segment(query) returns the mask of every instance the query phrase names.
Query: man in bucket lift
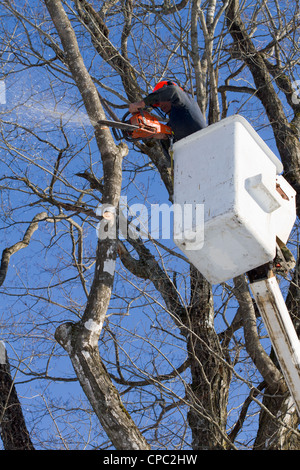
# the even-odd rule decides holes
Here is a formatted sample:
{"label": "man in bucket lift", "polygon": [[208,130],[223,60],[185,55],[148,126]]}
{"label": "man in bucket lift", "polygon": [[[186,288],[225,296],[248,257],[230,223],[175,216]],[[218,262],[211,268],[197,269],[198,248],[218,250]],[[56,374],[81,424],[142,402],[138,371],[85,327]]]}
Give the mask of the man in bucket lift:
{"label": "man in bucket lift", "polygon": [[[129,111],[133,114],[139,110],[149,106],[155,107],[159,107],[165,114],[169,116],[168,126],[172,129],[174,141],[177,141],[193,133],[206,127],[205,119],[196,101],[186,93],[175,82],[167,80],[158,82],[152,92],[142,100],[138,102],[129,104]],[[169,142],[165,141],[161,141],[162,146],[166,155],[170,158],[168,152]]]}
{"label": "man in bucket lift", "polygon": [[[152,92],[142,100],[129,105],[129,111],[132,115],[139,110],[149,106],[154,107],[159,107],[165,114],[169,116],[168,126],[172,129],[174,141],[177,141],[206,127],[205,119],[196,101],[187,94],[174,81],[165,80],[157,83]],[[271,269],[278,274],[286,275],[295,265],[295,260],[292,254],[286,245],[277,243],[276,257],[273,262],[251,271],[247,273],[250,279],[254,280],[263,276]],[[166,140],[161,140],[162,147],[166,156],[170,161],[169,149],[170,141]]]}

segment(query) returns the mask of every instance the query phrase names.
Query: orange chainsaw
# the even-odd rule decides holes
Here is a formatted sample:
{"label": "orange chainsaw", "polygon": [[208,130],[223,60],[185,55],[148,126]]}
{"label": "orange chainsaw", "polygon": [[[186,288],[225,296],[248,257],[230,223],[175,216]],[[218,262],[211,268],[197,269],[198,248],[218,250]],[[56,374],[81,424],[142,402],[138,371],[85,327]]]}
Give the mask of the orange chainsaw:
{"label": "orange chainsaw", "polygon": [[164,139],[172,135],[172,131],[170,127],[159,122],[156,116],[153,115],[145,111],[141,110],[138,112],[133,114],[127,119],[131,113],[127,112],[123,117],[121,121],[103,120],[99,120],[98,124],[112,127],[115,138],[118,140],[124,139],[130,141],[149,139],[151,138]]}

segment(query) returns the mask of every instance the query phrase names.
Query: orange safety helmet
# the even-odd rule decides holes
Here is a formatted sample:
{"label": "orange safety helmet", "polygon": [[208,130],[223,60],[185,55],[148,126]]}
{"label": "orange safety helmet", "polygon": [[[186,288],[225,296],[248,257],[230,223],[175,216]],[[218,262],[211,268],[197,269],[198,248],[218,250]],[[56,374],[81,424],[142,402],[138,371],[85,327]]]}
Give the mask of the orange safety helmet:
{"label": "orange safety helmet", "polygon": [[176,83],[169,80],[163,80],[165,81],[161,81],[157,83],[153,89],[153,93],[154,92],[167,85],[177,85]]}

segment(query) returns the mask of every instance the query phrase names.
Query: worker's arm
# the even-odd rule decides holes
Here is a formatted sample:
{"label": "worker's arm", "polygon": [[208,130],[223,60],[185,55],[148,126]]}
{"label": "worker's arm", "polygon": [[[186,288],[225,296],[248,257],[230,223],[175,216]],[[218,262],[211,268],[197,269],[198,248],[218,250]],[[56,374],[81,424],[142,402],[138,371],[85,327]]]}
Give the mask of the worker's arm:
{"label": "worker's arm", "polygon": [[133,114],[139,110],[144,108],[147,106],[157,105],[160,103],[167,103],[165,102],[174,103],[180,101],[179,91],[179,87],[171,85],[170,86],[166,86],[152,93],[151,93],[142,100],[138,102],[132,103],[129,106],[129,112]]}
{"label": "worker's arm", "polygon": [[145,97],[144,100],[145,105],[148,106],[157,105],[162,102],[169,102],[173,104],[178,103],[180,100],[180,90],[181,90],[178,86],[172,85],[168,85],[170,86],[165,86],[154,92]]}
{"label": "worker's arm", "polygon": [[141,101],[133,103],[132,102],[129,106],[129,112],[132,114],[136,113],[139,109],[143,109],[146,106],[144,101],[142,99]]}

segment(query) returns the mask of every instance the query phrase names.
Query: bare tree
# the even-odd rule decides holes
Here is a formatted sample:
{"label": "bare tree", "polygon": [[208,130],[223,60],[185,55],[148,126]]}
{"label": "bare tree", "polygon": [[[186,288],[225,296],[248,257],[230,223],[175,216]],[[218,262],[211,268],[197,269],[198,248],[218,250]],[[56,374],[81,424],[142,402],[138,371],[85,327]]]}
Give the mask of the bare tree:
{"label": "bare tree", "polygon": [[[125,219],[119,203],[125,193],[128,205],[135,202],[146,208],[173,198],[172,171],[158,143],[153,141],[131,143],[117,140],[108,128],[99,125],[98,120],[123,116],[130,102],[140,100],[160,78],[176,79],[195,99],[211,124],[230,114],[243,113],[276,148],[284,166],[284,175],[297,191],[299,182],[299,100],[295,94],[299,56],[298,37],[299,3],[258,2],[251,6],[239,5],[238,0],[224,1],[137,2],[130,0],[97,2],[82,0],[71,1],[45,0],[21,8],[9,1],[0,2],[1,8],[7,19],[1,26],[1,63],[7,90],[7,103],[1,113],[2,194],[3,250],[0,277],[6,313],[3,317],[3,338],[11,347],[11,366],[16,368],[16,388],[40,386],[38,394],[43,400],[43,411],[25,415],[39,426],[41,412],[54,424],[57,440],[44,440],[49,448],[83,448],[81,432],[87,447],[125,449],[299,449],[298,417],[277,362],[266,338],[263,326],[244,276],[214,288],[174,247],[171,241],[137,235],[136,224],[142,231],[142,224],[129,213]],[[299,333],[298,286],[298,264],[292,277],[282,280],[291,314]],[[63,383],[66,388],[70,384],[84,403],[61,403],[54,385]],[[31,440],[36,448],[44,446],[32,430]],[[99,204],[112,214],[108,222],[99,211]],[[73,413],[82,424],[80,430],[72,425]],[[290,248],[297,252],[297,227]],[[23,348],[22,360],[13,358]],[[21,317],[23,329],[13,320]],[[35,396],[36,388],[27,392]]]}

